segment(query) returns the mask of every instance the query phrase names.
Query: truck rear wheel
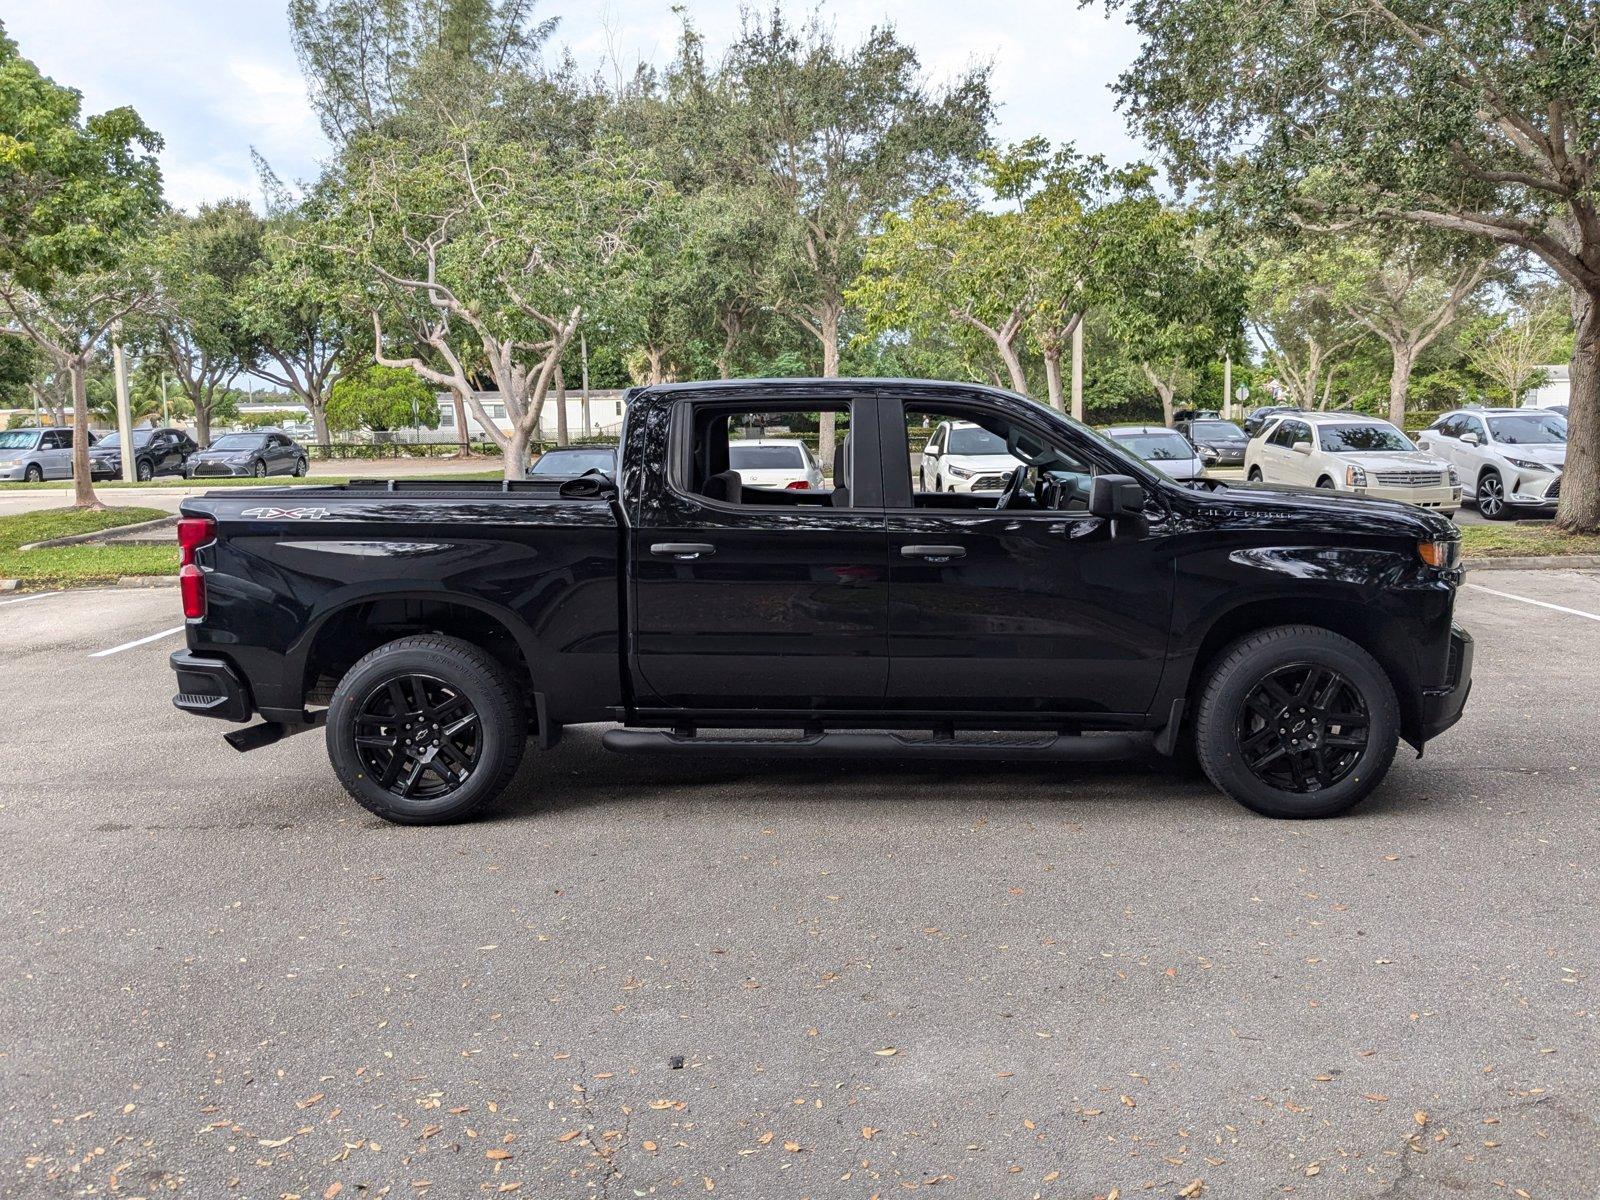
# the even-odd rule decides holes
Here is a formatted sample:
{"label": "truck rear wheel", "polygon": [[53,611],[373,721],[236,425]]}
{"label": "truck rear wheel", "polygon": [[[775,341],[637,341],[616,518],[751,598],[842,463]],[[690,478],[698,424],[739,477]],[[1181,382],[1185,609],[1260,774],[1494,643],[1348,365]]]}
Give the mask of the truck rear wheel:
{"label": "truck rear wheel", "polygon": [[516,685],[504,668],[477,645],[440,635],[420,635],[395,640],[372,651],[353,665],[336,687],[328,712],[326,739],[330,759],[345,789],[365,808],[386,820],[401,824],[439,824],[463,819],[499,794],[515,775],[526,743],[526,720]]}
{"label": "truck rear wheel", "polygon": [[1288,624],[1263,630],[1240,639],[1221,654],[1201,697],[1196,723],[1196,750],[1203,770],[1216,786],[1239,803],[1263,815],[1287,818],[1332,817],[1346,812],[1375,790],[1391,765],[1398,741],[1398,707],[1393,686],[1380,665],[1356,643],[1322,627]]}

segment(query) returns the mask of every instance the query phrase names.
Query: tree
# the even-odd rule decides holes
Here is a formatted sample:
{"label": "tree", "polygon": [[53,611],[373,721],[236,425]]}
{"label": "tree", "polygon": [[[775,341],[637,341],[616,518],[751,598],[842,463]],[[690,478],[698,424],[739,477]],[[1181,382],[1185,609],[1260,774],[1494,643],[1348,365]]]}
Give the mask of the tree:
{"label": "tree", "polygon": [[1526,305],[1500,315],[1495,324],[1469,352],[1470,363],[1496,384],[1506,403],[1516,405],[1527,391],[1543,382],[1543,368],[1560,351],[1569,329],[1569,307],[1560,296],[1547,293],[1534,296]]}
{"label": "tree", "polygon": [[[0,310],[6,321],[4,332],[26,336],[68,380],[76,427],[88,428],[86,381],[90,360],[116,322],[148,300],[148,283],[122,261],[130,244],[144,232],[160,209],[159,138],[127,107],[84,118],[78,93],[43,77],[0,27]],[[89,476],[86,437],[73,439],[75,504],[99,508]]]}
{"label": "tree", "polygon": [[372,365],[341,376],[332,386],[328,407],[328,423],[333,430],[348,431],[362,428],[384,431],[419,425],[435,429],[440,421],[435,394],[413,370]]}
{"label": "tree", "polygon": [[[496,138],[493,130],[481,126],[460,130],[458,145],[414,159],[405,145],[377,141],[367,146],[363,175],[353,183],[349,207],[331,233],[344,239],[338,248],[369,273],[376,286],[368,303],[378,364],[411,369],[430,383],[468,395],[479,422],[502,448],[506,478],[521,478],[549,389],[586,310],[605,307],[607,297],[626,293],[632,250],[628,238],[654,198],[655,185],[639,176],[625,148],[612,144],[589,151]],[[486,415],[473,387],[478,363],[495,384],[514,428],[508,437]],[[384,314],[397,305],[411,316],[406,348],[396,348],[385,332]],[[416,339],[429,355],[406,352]]]}
{"label": "tree", "polygon": [[[773,279],[773,301],[817,340],[824,376],[837,376],[845,292],[858,273],[862,247],[873,223],[914,197],[960,182],[986,143],[992,108],[986,69],[973,69],[942,91],[930,89],[922,82],[917,56],[888,26],[874,28],[857,47],[842,49],[817,18],[797,30],[776,7],[766,15],[748,13],[723,67],[736,94],[746,156],[762,164],[783,223]],[[832,461],[833,416],[825,413],[818,443],[822,461]]]}
{"label": "tree", "polygon": [[1300,262],[1281,244],[1266,247],[1251,276],[1246,299],[1249,324],[1266,351],[1266,365],[1285,384],[1295,404],[1304,409],[1326,408],[1331,398],[1333,383],[1345,354],[1365,336],[1365,332],[1344,308],[1334,305],[1325,291],[1303,273]]}
{"label": "tree", "polygon": [[263,223],[244,200],[201,206],[196,216],[170,213],[154,241],[150,256],[158,294],[149,317],[150,334],[192,408],[199,444],[209,445],[219,392],[224,396],[239,374],[253,365],[261,348],[246,306],[246,289],[263,264]]}
{"label": "tree", "polygon": [[1600,530],[1600,79],[1600,29],[1591,0],[1567,0],[1533,7],[1504,0],[1466,4],[1421,0],[1354,0],[1342,5],[1263,4],[1226,0],[1108,0],[1109,7],[1126,10],[1145,40],[1139,57],[1118,85],[1132,122],[1164,150],[1179,179],[1210,173],[1258,209],[1323,226],[1377,222],[1403,222],[1513,246],[1537,256],[1571,289],[1574,340],[1571,363],[1570,436],[1557,523],[1567,530]]}
{"label": "tree", "polygon": [[253,373],[291,392],[308,410],[318,445],[330,445],[326,414],[328,389],[355,336],[345,304],[344,283],[336,256],[318,243],[323,215],[337,199],[316,193],[296,207],[272,214],[264,229],[262,260],[243,286],[242,303],[246,332],[254,338],[259,351]]}

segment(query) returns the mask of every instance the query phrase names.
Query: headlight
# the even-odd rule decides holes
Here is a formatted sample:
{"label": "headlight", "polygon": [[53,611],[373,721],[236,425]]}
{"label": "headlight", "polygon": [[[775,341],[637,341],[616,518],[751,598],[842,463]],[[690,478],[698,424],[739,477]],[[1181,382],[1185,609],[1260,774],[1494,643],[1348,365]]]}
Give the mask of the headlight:
{"label": "headlight", "polygon": [[956,478],[965,479],[970,478],[976,474],[976,470],[967,469],[950,464],[947,468],[948,473]]}
{"label": "headlight", "polygon": [[249,462],[250,456],[247,452],[242,454],[236,454],[229,456],[228,462],[240,463]]}
{"label": "headlight", "polygon": [[22,460],[18,459],[8,459],[6,460],[0,460],[0,468],[9,468],[17,465]]}
{"label": "headlight", "polygon": [[1363,468],[1357,465],[1348,465],[1345,474],[1346,487],[1365,487],[1367,483],[1366,473]]}
{"label": "headlight", "polygon": [[1446,468],[1448,481],[1451,486],[1460,487],[1460,479],[1456,468],[1452,465],[1447,464]]}
{"label": "headlight", "polygon": [[1459,539],[1443,539],[1417,542],[1417,547],[1420,558],[1429,566],[1444,569],[1452,568],[1458,565],[1460,559],[1461,543]]}
{"label": "headlight", "polygon": [[1554,472],[1556,468],[1544,463],[1516,458],[1507,456],[1506,461],[1511,465],[1522,470],[1549,472]]}

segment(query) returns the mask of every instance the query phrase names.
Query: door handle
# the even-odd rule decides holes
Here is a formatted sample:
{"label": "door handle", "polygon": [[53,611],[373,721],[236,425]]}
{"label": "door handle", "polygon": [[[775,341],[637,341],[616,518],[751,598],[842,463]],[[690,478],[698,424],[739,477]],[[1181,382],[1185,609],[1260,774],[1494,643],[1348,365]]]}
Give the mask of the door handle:
{"label": "door handle", "polygon": [[673,557],[683,561],[690,561],[705,555],[715,554],[715,548],[712,544],[696,543],[658,543],[650,545],[651,554]]}
{"label": "door handle", "polygon": [[966,548],[958,545],[921,545],[913,544],[903,546],[900,551],[901,557],[912,558],[921,558],[933,562],[944,562],[954,558],[966,557]]}

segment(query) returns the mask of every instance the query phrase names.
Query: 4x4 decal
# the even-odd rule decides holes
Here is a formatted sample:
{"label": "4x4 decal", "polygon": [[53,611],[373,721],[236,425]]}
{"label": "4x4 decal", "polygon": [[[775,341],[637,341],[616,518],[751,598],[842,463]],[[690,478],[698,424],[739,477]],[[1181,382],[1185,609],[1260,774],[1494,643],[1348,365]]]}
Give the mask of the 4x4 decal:
{"label": "4x4 decal", "polygon": [[272,520],[282,519],[291,520],[316,520],[325,518],[331,515],[329,509],[321,507],[286,508],[265,506],[258,506],[242,510],[239,515],[248,518]]}

